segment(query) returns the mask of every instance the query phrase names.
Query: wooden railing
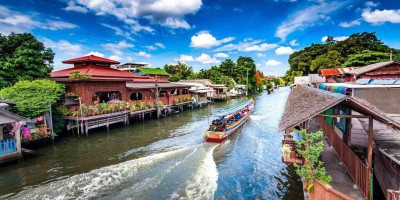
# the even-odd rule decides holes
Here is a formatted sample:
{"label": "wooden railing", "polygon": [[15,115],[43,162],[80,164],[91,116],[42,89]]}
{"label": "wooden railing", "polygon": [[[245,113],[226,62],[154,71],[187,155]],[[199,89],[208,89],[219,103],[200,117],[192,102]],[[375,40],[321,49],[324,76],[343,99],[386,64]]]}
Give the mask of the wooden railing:
{"label": "wooden railing", "polygon": [[14,139],[9,139],[0,141],[0,156],[4,156],[8,154],[17,152],[16,141],[16,139],[12,138]]}
{"label": "wooden railing", "polygon": [[388,189],[387,191],[386,200],[400,200],[400,191],[395,191]]}
{"label": "wooden railing", "polygon": [[351,200],[352,198],[334,189],[330,186],[322,183],[317,180],[315,180],[314,185],[314,191],[310,193],[310,200]]}
{"label": "wooden railing", "polygon": [[324,133],[335,150],[339,158],[356,184],[359,188],[364,197],[368,196],[370,182],[369,175],[369,168],[359,158],[342,140],[336,133],[332,127],[326,122],[322,116],[317,116],[317,122],[321,127]]}

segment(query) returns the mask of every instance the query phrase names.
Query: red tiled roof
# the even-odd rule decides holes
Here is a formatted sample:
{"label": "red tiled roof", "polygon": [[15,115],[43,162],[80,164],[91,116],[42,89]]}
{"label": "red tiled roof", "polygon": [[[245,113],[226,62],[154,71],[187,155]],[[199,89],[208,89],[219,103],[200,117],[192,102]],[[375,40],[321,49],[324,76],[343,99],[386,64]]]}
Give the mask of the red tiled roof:
{"label": "red tiled roof", "polygon": [[[156,79],[152,78],[147,78],[149,79],[133,79],[133,82],[148,82],[155,83],[156,81]],[[160,83],[167,83],[170,81],[164,80],[157,80],[157,82]]]}
{"label": "red tiled roof", "polygon": [[321,75],[324,76],[331,76],[345,74],[351,71],[352,70],[357,69],[354,67],[350,67],[346,68],[334,68],[322,69],[321,71]]}
{"label": "red tiled roof", "polygon": [[87,67],[72,68],[56,71],[51,72],[50,75],[51,78],[62,78],[64,77],[68,78],[72,72],[78,71],[81,73],[80,74],[92,76],[94,78],[101,77],[106,79],[109,78],[115,79],[116,78],[122,78],[127,79],[125,78],[134,79],[149,79],[149,77],[137,75],[138,74],[133,74],[125,71],[121,71],[119,70],[106,67],[95,67],[85,66]]}
{"label": "red tiled roof", "polygon": [[120,62],[104,58],[93,55],[87,55],[89,56],[85,56],[68,60],[62,61],[62,63],[69,64],[73,64],[78,62],[93,61],[101,63],[115,64],[119,64]]}

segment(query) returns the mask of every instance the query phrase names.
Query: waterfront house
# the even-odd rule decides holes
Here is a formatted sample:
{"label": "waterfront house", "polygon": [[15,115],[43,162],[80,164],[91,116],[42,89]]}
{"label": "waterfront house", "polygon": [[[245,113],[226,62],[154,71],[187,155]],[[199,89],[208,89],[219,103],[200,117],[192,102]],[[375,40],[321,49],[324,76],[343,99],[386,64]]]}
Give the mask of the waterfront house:
{"label": "waterfront house", "polygon": [[[285,134],[289,134],[294,128],[298,129],[303,128],[308,129],[316,122],[327,138],[325,144],[327,147],[324,152],[329,152],[321,157],[328,174],[333,178],[331,184],[334,190],[326,190],[319,188],[314,188],[314,199],[325,198],[330,195],[336,196],[338,191],[354,198],[359,198],[361,193],[364,198],[369,199],[371,192],[371,188],[377,189],[381,188],[384,193],[389,190],[400,190],[400,157],[398,156],[400,151],[400,121],[383,112],[366,101],[358,98],[304,86],[299,86],[293,88],[288,98],[283,116],[280,123],[280,130],[285,130]],[[354,145],[354,141],[356,137],[362,137],[366,139],[366,145],[364,148]],[[348,176],[341,171],[342,167],[338,166],[338,162],[342,163],[351,179],[342,178]],[[373,185],[372,179],[372,175],[376,177],[379,183],[380,187]],[[329,154],[330,149],[331,145],[337,154]],[[360,192],[354,190],[351,188],[358,188]],[[353,187],[354,183],[357,187]]]}
{"label": "waterfront house", "polygon": [[400,78],[400,61],[384,61],[386,62],[381,62],[361,67],[355,68],[351,67],[347,68],[343,68],[321,69],[321,75],[327,78],[327,83],[334,83],[339,82],[337,83],[348,82],[354,82],[360,79],[381,79]]}
{"label": "waterfront house", "polygon": [[178,82],[175,83],[178,84],[189,85],[192,87],[188,90],[194,95],[192,95],[199,104],[206,104],[210,102],[210,100],[209,100],[213,95],[214,92],[215,94],[215,90],[210,87],[209,87],[202,83],[198,82],[189,81],[185,80],[181,80]]}
{"label": "waterfront house", "polygon": [[184,80],[185,82],[190,83],[190,82],[201,83],[210,88],[214,90],[215,92],[210,95],[212,96],[209,96],[210,100],[215,101],[223,101],[227,100],[227,93],[229,88],[226,85],[222,84],[214,84],[211,80],[207,79],[192,79],[190,80]]}
{"label": "waterfront house", "polygon": [[246,85],[241,84],[237,84],[235,80],[232,77],[231,80],[234,84],[233,88],[230,89],[227,94],[229,98],[234,98],[242,96],[246,94],[247,87],[246,86]]}
{"label": "waterfront house", "polygon": [[149,65],[146,63],[142,63],[136,62],[138,63],[127,63],[120,65],[114,65],[111,67],[122,71],[126,71],[132,73],[133,73],[138,69],[143,67],[147,67]]}
{"label": "waterfront house", "polygon": [[145,76],[148,76],[158,80],[167,81],[169,81],[168,80],[170,76],[164,69],[158,68],[146,68],[143,67],[136,69],[134,73],[137,74]]}
{"label": "waterfront house", "polygon": [[7,110],[8,104],[15,104],[15,103],[4,101],[0,101],[0,164],[11,161],[15,160],[21,157],[22,153],[21,148],[21,135],[22,125],[25,120],[24,118],[12,113]]}

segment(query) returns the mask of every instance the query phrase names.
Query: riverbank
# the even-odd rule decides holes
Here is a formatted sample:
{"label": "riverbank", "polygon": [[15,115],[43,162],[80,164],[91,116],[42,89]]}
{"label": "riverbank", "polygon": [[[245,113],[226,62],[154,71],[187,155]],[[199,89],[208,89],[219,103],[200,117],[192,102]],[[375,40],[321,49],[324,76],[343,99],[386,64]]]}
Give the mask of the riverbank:
{"label": "riverbank", "polygon": [[[295,199],[302,198],[301,182],[291,166],[281,163],[280,148],[281,138],[277,131],[278,122],[282,113],[289,90],[285,88],[279,88],[271,95],[263,93],[255,97],[256,103],[255,112],[242,129],[238,130],[236,134],[221,146],[204,146],[201,134],[212,119],[208,114],[220,111],[243,100],[233,99],[226,102],[216,102],[207,108],[188,110],[175,115],[157,120],[147,120],[143,122],[132,123],[128,126],[114,127],[108,132],[102,128],[88,137],[68,137],[60,139],[57,144],[38,149],[42,156],[22,162],[17,165],[0,168],[0,188],[2,188],[0,196],[7,195],[12,198],[40,196],[53,189],[59,189],[57,195],[69,194],[76,197],[83,194],[75,189],[67,187],[66,183],[77,183],[85,177],[96,182],[96,186],[87,183],[78,187],[87,189],[86,195],[101,199],[102,192],[106,192],[114,197],[121,197],[145,194],[142,198],[159,197],[170,197],[174,195],[183,197],[202,193],[202,187],[209,198],[213,197],[218,199],[253,198],[267,198]],[[147,160],[153,161],[148,165],[143,164]],[[108,179],[112,180],[112,184],[106,184]],[[128,191],[137,191],[134,195]],[[211,183],[211,187],[205,187]]]}

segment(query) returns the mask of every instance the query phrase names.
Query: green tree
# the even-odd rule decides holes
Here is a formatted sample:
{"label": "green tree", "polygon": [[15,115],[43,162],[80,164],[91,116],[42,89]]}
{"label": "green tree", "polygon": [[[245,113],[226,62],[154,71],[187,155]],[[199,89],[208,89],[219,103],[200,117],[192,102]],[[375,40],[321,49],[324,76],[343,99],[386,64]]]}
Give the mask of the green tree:
{"label": "green tree", "polygon": [[164,70],[168,72],[170,75],[170,76],[169,80],[172,82],[176,82],[182,79],[187,79],[193,76],[193,70],[191,66],[188,66],[184,63],[180,62],[179,61],[177,65],[166,65],[164,66]]}
{"label": "green tree", "polygon": [[323,55],[319,56],[311,62],[310,70],[316,72],[314,71],[318,71],[321,69],[332,68],[336,68],[341,67],[341,57],[340,52],[336,51],[330,51],[325,55]]}
{"label": "green tree", "polygon": [[16,113],[22,116],[33,118],[39,116],[45,112],[49,110],[49,105],[55,104],[65,92],[65,85],[49,80],[36,80],[32,81],[22,80],[24,81],[19,81],[11,87],[3,88],[0,93],[4,99],[13,101],[17,103],[16,108]]}
{"label": "green tree", "polygon": [[16,34],[13,33],[7,36],[0,34],[0,88],[11,86],[20,80],[31,80],[48,77],[48,75],[53,69],[52,63],[53,65],[54,52],[49,48],[47,48],[30,33]]}
{"label": "green tree", "polygon": [[[389,61],[390,57],[390,53],[379,52],[367,50],[365,50],[360,53],[351,55],[349,57],[343,65],[347,67],[354,66],[354,67],[359,66],[364,66],[376,63],[385,61]],[[394,60],[400,59],[399,58],[399,57],[395,57]]]}

